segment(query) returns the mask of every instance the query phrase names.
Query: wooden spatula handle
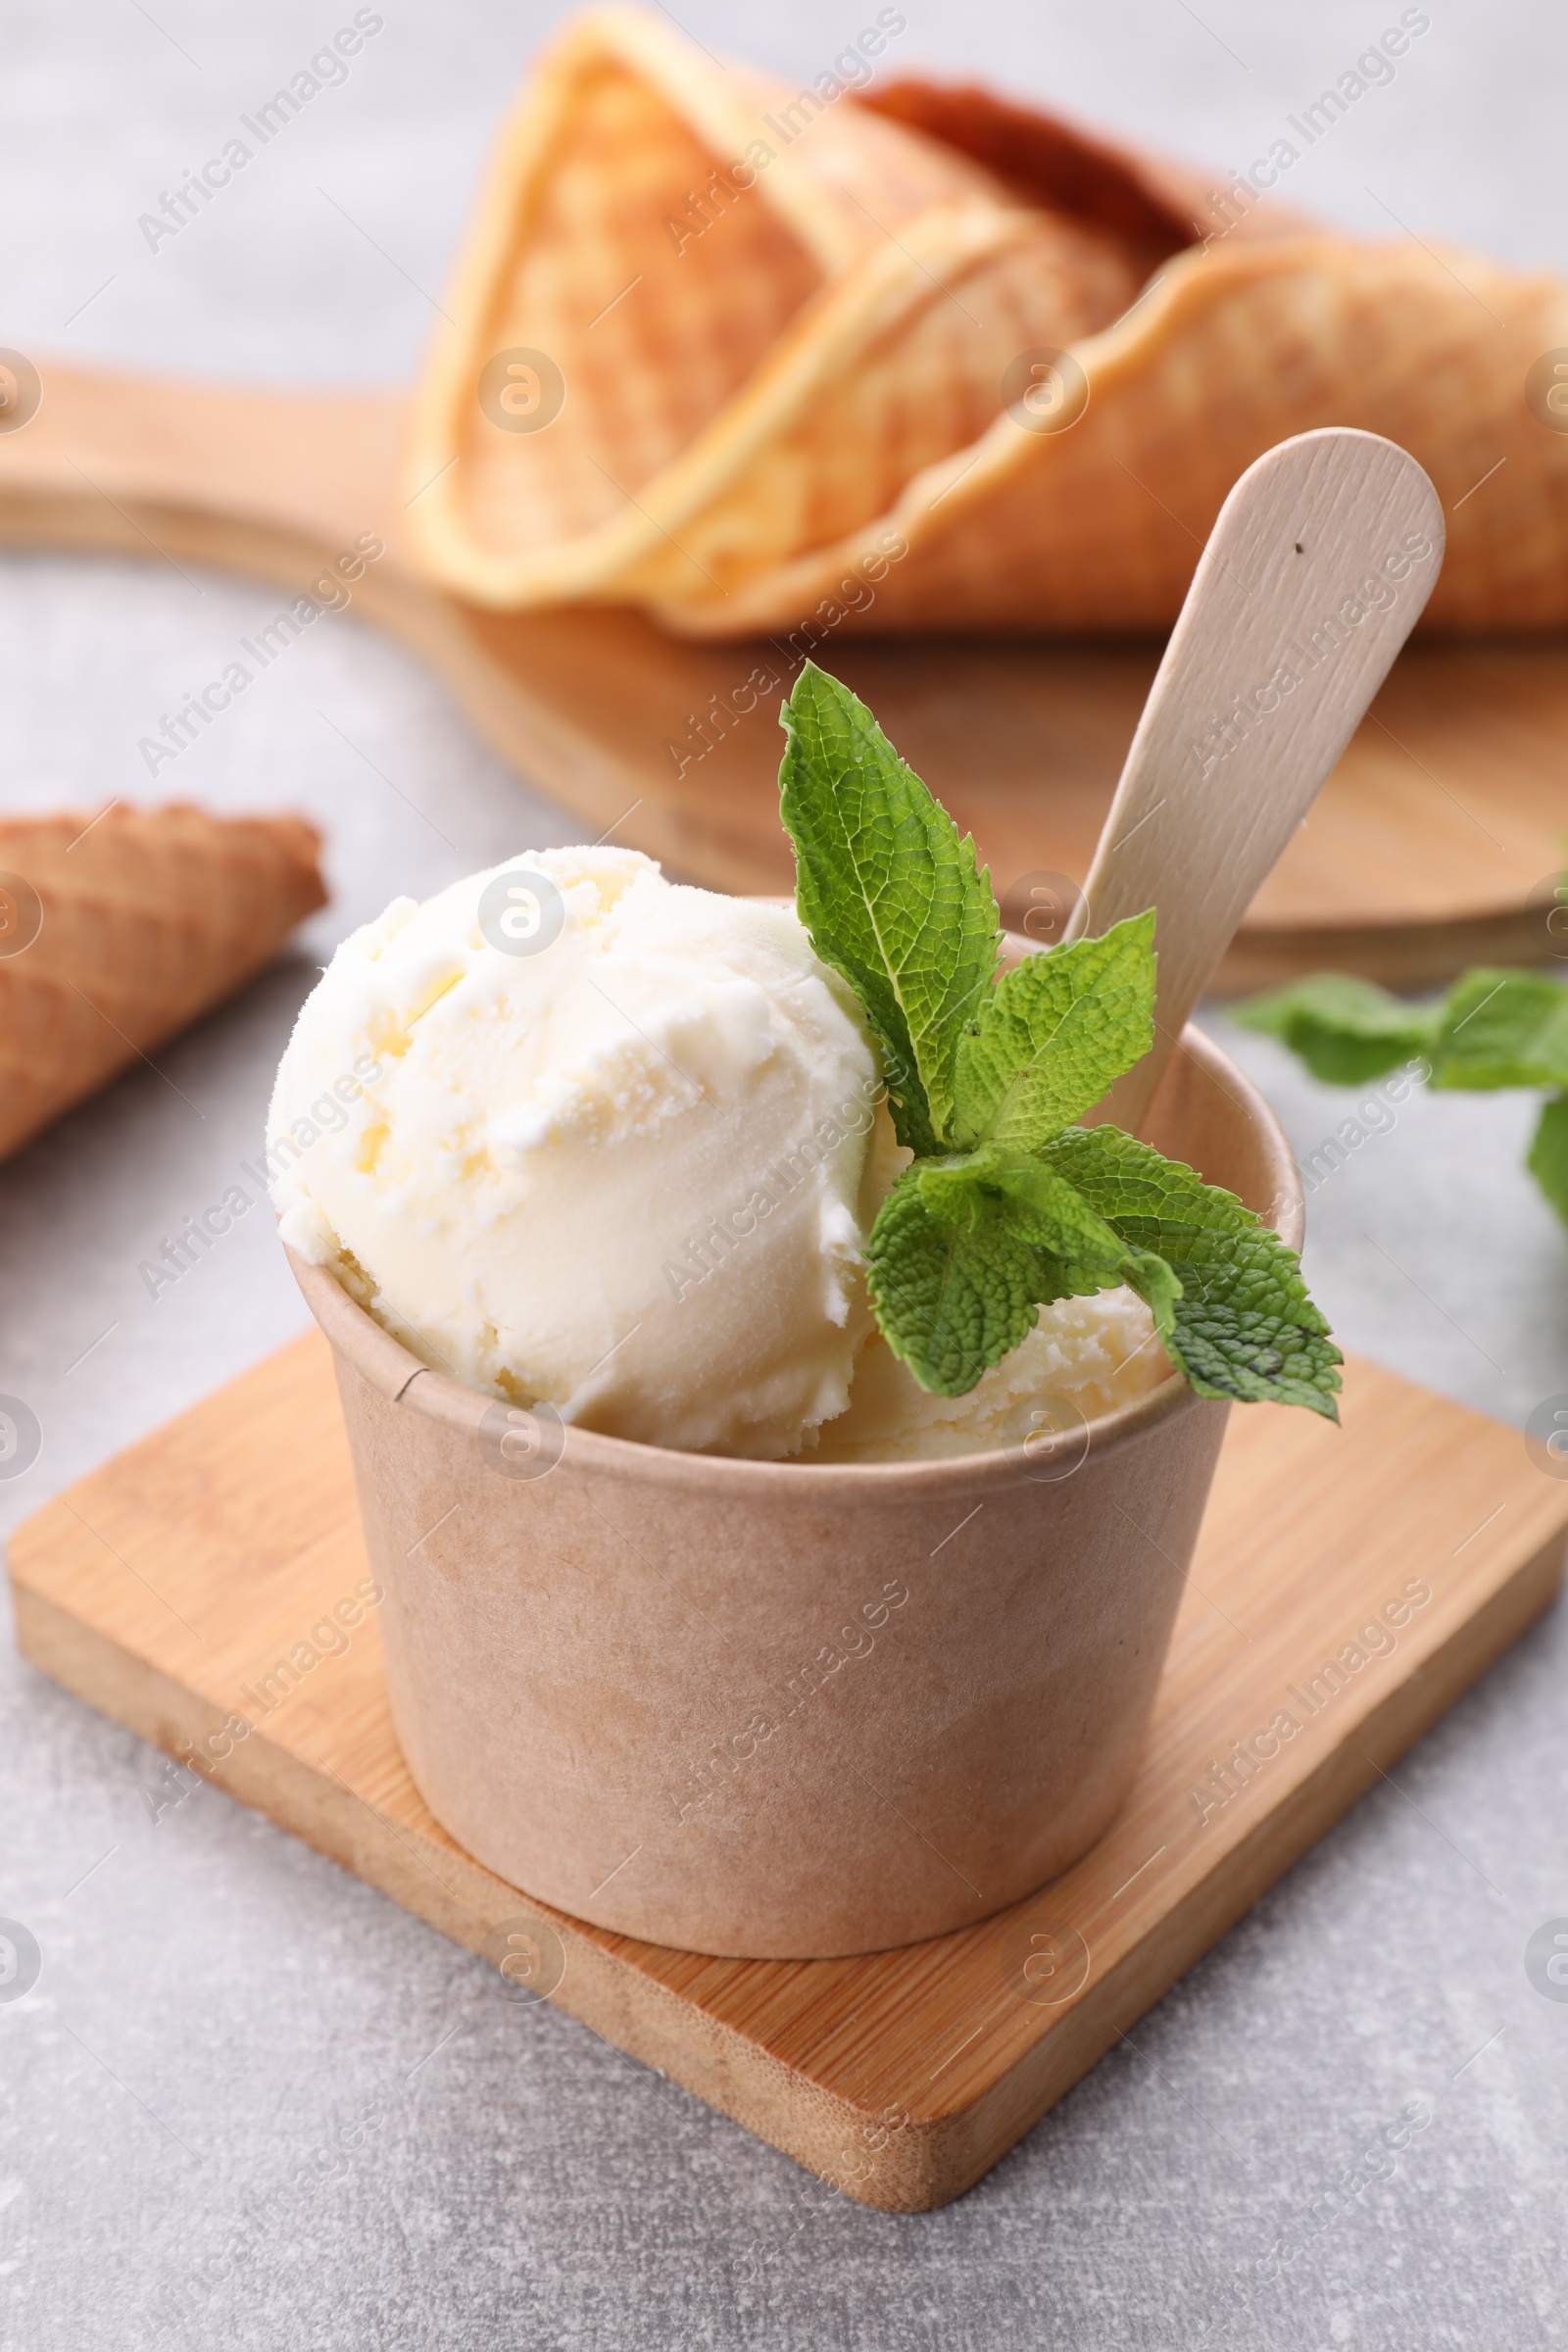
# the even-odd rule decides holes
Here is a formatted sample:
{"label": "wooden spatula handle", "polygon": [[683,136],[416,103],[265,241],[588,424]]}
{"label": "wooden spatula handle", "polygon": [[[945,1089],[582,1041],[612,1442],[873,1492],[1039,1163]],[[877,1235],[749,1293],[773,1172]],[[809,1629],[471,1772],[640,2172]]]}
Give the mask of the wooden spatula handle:
{"label": "wooden spatula handle", "polygon": [[301,392],[196,384],[75,368],[43,357],[38,364],[42,400],[20,429],[0,430],[0,540],[131,552],[150,560],[205,560],[266,574],[352,545],[359,534],[371,530],[383,539],[394,566],[400,560],[402,507],[392,488],[404,403],[394,395]]}
{"label": "wooden spatula handle", "polygon": [[1138,1131],[1178,1036],[1256,892],[1304,817],[1421,612],[1443,560],[1444,510],[1423,468],[1396,444],[1357,429],[1330,428],[1285,440],[1252,465],[1234,486],[1212,529],[1138,726],[1087,883],[1078,927],[1101,931],[1125,916],[1155,906],[1158,969],[1155,1049],[1107,1095],[1093,1116]]}

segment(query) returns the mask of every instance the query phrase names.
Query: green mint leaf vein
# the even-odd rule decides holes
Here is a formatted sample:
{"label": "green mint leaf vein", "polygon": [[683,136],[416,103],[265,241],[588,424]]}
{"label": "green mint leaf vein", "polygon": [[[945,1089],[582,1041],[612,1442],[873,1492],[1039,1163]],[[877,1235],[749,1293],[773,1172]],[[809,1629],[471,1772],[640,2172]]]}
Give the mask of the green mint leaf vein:
{"label": "green mint leaf vein", "polygon": [[881,1049],[898,1140],[916,1152],[933,1153],[951,1130],[954,1061],[964,1020],[993,981],[1001,949],[1000,917],[987,875],[978,868],[974,846],[893,748],[868,710],[848,689],[808,662],[782,712],[788,742],[781,770],[781,809],[798,857],[797,908],[818,956],[855,989]]}
{"label": "green mint leaf vein", "polygon": [[1113,1082],[1147,1054],[1153,1041],[1154,913],[1152,909],[1095,937],[1028,957],[977,1000],[959,1037],[955,1067],[953,1142],[961,1149],[988,1143],[1004,1150],[1032,1150],[1052,1140],[1102,1098]]}
{"label": "green mint leaf vein", "polygon": [[1195,1171],[1112,1127],[1070,1130],[1041,1155],[1076,1189],[1129,1249],[1159,1258],[1181,1284],[1180,1296],[1170,1301],[1167,1350],[1200,1394],[1242,1401],[1276,1401],[1301,1405],[1337,1421],[1340,1353],[1306,1292],[1296,1254],[1231,1194],[1203,1183]]}

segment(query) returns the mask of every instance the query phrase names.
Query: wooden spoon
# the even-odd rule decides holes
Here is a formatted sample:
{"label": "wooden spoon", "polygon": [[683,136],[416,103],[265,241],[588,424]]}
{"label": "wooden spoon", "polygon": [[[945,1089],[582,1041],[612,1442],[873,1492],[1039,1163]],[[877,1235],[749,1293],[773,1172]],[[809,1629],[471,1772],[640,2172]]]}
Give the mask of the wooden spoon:
{"label": "wooden spoon", "polygon": [[1446,536],[1442,505],[1423,467],[1393,442],[1357,429],[1326,428],[1287,439],[1259,459],[1238,479],[1214,524],[1136,731],[1068,937],[1155,906],[1158,966],[1154,1047],[1089,1116],[1138,1132],[1184,1025],[1229,946],[1250,903],[1301,823],[1418,617],[1440,569]]}

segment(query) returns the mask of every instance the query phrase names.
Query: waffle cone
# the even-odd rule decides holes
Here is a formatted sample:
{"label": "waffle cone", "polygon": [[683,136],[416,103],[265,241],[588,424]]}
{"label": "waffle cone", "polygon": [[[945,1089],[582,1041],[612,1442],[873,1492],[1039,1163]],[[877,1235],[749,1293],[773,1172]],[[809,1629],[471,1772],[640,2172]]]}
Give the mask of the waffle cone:
{"label": "waffle cone", "polygon": [[[1448,554],[1426,619],[1454,628],[1543,628],[1568,621],[1568,433],[1547,429],[1525,400],[1526,373],[1568,341],[1568,284],[1453,251],[1319,234],[1270,203],[1202,246],[1193,241],[1201,181],[1153,158],[1128,156],[982,92],[904,82],[872,102],[790,88],[721,66],[660,21],[620,7],[584,17],[544,56],[504,137],[415,409],[405,489],[422,562],[467,600],[512,610],[577,599],[641,604],[677,631],[717,637],[841,625],[1115,631],[1162,626],[1175,618],[1205,534],[1239,472],[1279,439],[1322,424],[1355,425],[1396,439],[1424,465],[1449,511]],[[1043,353],[1055,407],[1019,392]],[[519,391],[498,409],[497,371],[520,352]]]}
{"label": "waffle cone", "polygon": [[113,807],[95,822],[80,813],[0,820],[0,1156],[9,1153],[69,1107],[227,996],[270,958],[293,926],[326,900],[318,865],[318,836],[301,817],[226,819],[179,804],[151,811]]}

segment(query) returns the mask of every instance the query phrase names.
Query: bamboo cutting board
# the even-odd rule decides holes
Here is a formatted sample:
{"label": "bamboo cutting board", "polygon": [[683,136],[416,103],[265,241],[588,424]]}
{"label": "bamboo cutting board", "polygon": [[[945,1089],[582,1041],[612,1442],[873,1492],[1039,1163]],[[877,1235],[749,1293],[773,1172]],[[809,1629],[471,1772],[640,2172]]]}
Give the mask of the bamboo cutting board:
{"label": "bamboo cutting board", "polygon": [[1305,1413],[1259,1407],[1235,1411],[1138,1779],[1111,1831],[1072,1871],[1006,1914],[937,1941],[831,1963],[722,1961],[643,1944],[550,1911],[486,1873],[438,1829],[410,1781],[391,1730],[367,1566],[326,1342],[313,1331],[43,1507],[12,1539],[9,1560],[20,1640],[34,1664],[175,1756],[198,1755],[211,1779],[488,1960],[498,1997],[546,1997],[868,2205],[905,2212],[938,2206],[970,2186],[1549,1603],[1562,1575],[1568,1485],[1536,1469],[1521,1436],[1363,1362],[1348,1366],[1343,1432]]}
{"label": "bamboo cutting board", "polygon": [[[219,389],[43,365],[41,406],[24,427],[0,433],[0,542],[113,551],[174,566],[208,564],[269,579],[294,597],[368,532],[386,548],[353,584],[353,609],[392,629],[432,664],[499,754],[591,827],[662,858],[675,873],[729,892],[788,892],[794,869],[777,814],[778,705],[801,659],[785,640],[722,645],[672,640],[631,612],[582,607],[511,617],[463,605],[424,584],[408,557],[397,460],[404,405],[400,396]],[[1405,652],[1302,831],[1261,891],[1219,976],[1225,988],[1250,988],[1329,964],[1398,985],[1441,981],[1471,960],[1531,960],[1548,952],[1544,923],[1568,821],[1568,647],[1558,641],[1418,641]],[[1159,653],[1158,645],[829,636],[814,655],[866,700],[902,751],[981,847],[1014,928],[1029,914],[1032,877],[1083,878]]]}

